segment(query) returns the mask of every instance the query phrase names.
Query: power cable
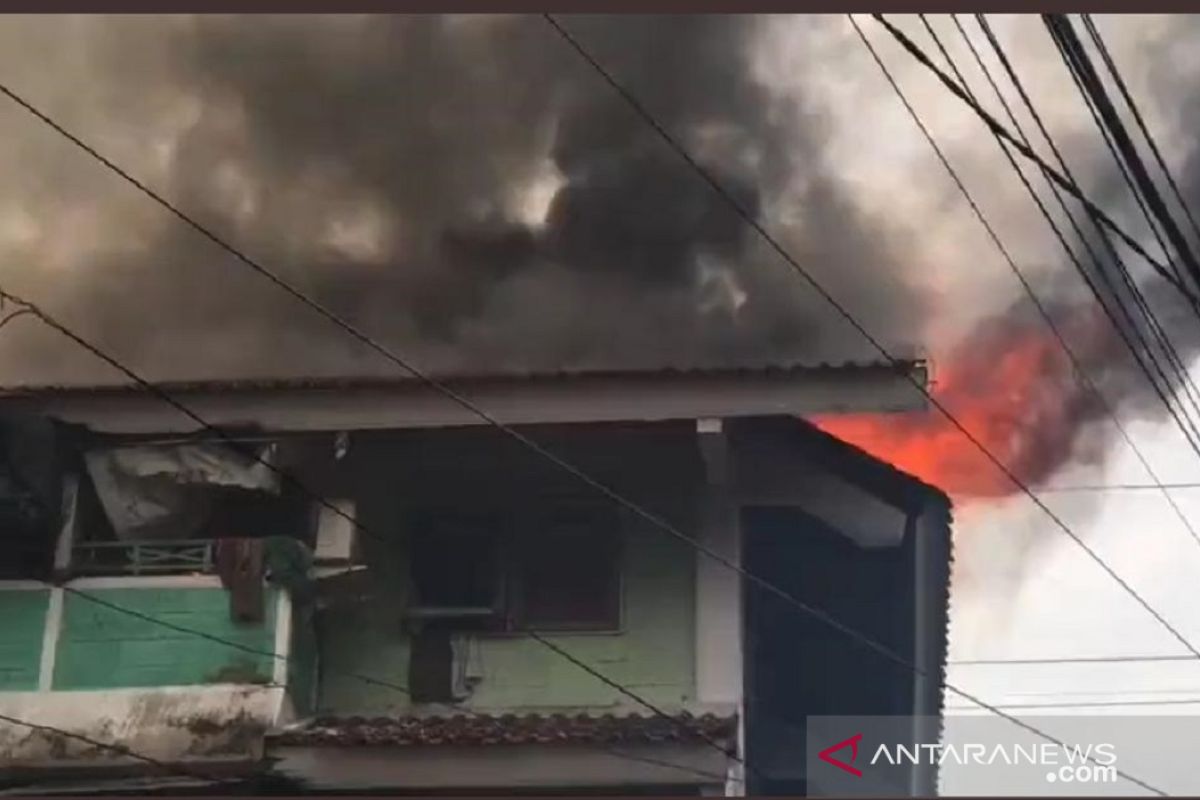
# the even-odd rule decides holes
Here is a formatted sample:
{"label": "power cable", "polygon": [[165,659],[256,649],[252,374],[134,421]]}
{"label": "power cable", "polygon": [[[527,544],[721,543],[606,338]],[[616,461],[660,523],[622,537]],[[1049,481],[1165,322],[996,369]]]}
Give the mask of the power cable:
{"label": "power cable", "polygon": [[1193,280],[1200,285],[1200,265],[1149,175],[1102,84],[1068,17],[1061,14],[1043,14],[1042,18],[1047,28],[1060,38],[1079,71],[1080,78],[1086,87],[1107,127],[1151,210],[1162,226],[1164,233]]}
{"label": "power cable", "polygon": [[1036,164],[1062,189],[1083,205],[1090,213],[1094,213],[1104,226],[1143,259],[1186,299],[1194,309],[1200,310],[1200,298],[1167,268],[1147,252],[1144,247],[1116,224],[1109,215],[1096,205],[1077,187],[1054,169],[1033,150],[1016,139],[1006,128],[969,96],[943,71],[904,33],[880,14],[871,15],[920,63],[932,72],[957,97],[974,111],[991,131],[999,135],[1022,156]]}
{"label": "power cable", "polygon": [[[1059,54],[1126,185],[1137,204],[1154,238],[1166,257],[1170,259],[1170,250],[1117,149],[1108,130],[1097,112],[1094,102],[1083,83],[1073,60],[1062,41],[1051,28],[1050,33]],[[1195,411],[1200,393],[1162,325],[1157,319],[1150,305],[1104,231],[1093,217],[1092,221],[1128,290],[1146,318],[1152,333],[1181,377],[1181,385]],[[1065,160],[1023,90],[1018,79],[1013,78],[1043,135],[1054,151],[1060,164],[1067,170]],[[1000,48],[980,14],[981,25],[993,41],[993,47]],[[1174,260],[1168,261],[1182,281],[1182,274]],[[1090,246],[1077,228],[1077,234],[1091,253]],[[1119,299],[1116,289],[1110,289],[1115,299]],[[1103,274],[1099,261],[1094,258],[1098,270]],[[1011,76],[1014,74],[1010,66],[1006,64]],[[1002,48],[997,51],[1004,58]]]}
{"label": "power cable", "polygon": [[[0,298],[28,310],[44,323],[123,374],[143,389],[150,392],[181,412],[232,447],[237,444],[226,432],[210,423],[161,388],[145,379],[133,370],[62,324],[36,305],[6,290],[0,289]],[[693,730],[673,717],[664,714],[653,704],[623,686],[621,692],[634,699],[650,711],[689,733],[696,734],[725,755],[751,769],[738,755],[697,730]],[[254,456],[255,460],[268,467],[325,507],[336,508],[336,505],[325,499],[283,470],[260,456]],[[65,591],[82,596],[115,610],[120,610],[146,620],[155,619],[139,612],[123,609],[116,605],[69,587],[63,587]],[[341,515],[350,521],[355,528],[370,538],[379,538],[353,516],[341,510]],[[358,679],[408,693],[407,689],[361,675],[354,675]],[[562,656],[564,652],[539,636],[533,637]],[[208,634],[197,634],[214,641],[223,641]],[[271,654],[251,648],[247,651],[265,655]],[[248,650],[244,645],[230,643],[239,649]],[[522,633],[534,635],[533,631],[521,629]],[[690,541],[683,532],[679,532],[678,536]],[[632,507],[641,508],[630,501],[624,501]],[[172,629],[181,630],[179,626],[168,624]]]}
{"label": "power cable", "polygon": [[[1038,297],[1036,292],[1013,258],[928,129],[881,60],[876,59],[889,83],[930,146],[998,250],[1067,357],[1077,381],[1099,401],[1103,409],[1147,470],[1152,480],[1158,480],[1147,460],[1135,443],[1099,388],[1092,382],[1047,309]],[[1023,184],[1049,223],[1069,255],[1074,255],[1017,163],[1000,138],[996,137],[997,144],[1021,179]],[[920,18],[942,55],[956,75],[963,89],[975,100],[968,83],[927,18],[923,13]],[[1200,546],[1200,537],[1164,489],[1164,494],[1195,542]],[[985,67],[984,72],[1003,104],[1003,97]],[[1121,328],[1110,315],[1110,320],[1119,333]],[[1029,144],[1018,124],[1017,130],[1027,144]],[[1137,353],[1132,344],[1126,341],[1136,358]],[[1006,108],[1015,125],[1011,112],[1005,103]],[[972,46],[972,51],[983,66]]]}
{"label": "power cable", "polygon": [[[1089,256],[1113,303],[1122,315],[1165,387],[1160,390],[1149,373],[1138,350],[1122,335],[1133,356],[1154,387],[1155,391],[1195,451],[1197,435],[1196,420],[1200,415],[1196,402],[1195,387],[1173,346],[1159,324],[1098,219],[1093,213],[1089,216],[1126,287],[1145,316],[1152,336],[1166,357],[1193,408],[1194,415],[1188,415],[1184,409],[1177,413],[1171,402],[1171,383],[1137,323],[1121,299],[1120,292],[1113,284],[1099,257],[1084,234],[1047,173],[1043,170],[1042,174],[1076,235]],[[1032,102],[1022,83],[982,14],[976,18],[1043,137],[1049,145],[1066,177],[1075,187],[1079,185]],[[1011,165],[1018,174],[1075,267],[1118,332],[1122,330],[1105,302],[1104,297],[1066,241],[1058,227],[1011,155],[1005,150]],[[1032,147],[1019,122],[974,45],[955,17],[955,22],[964,40],[1025,145]]]}
{"label": "power cable", "polygon": [[1184,276],[1176,261],[1172,260],[1169,246],[1159,230],[1159,226],[1137,187],[1131,175],[1097,109],[1094,100],[1089,94],[1076,69],[1071,56],[1058,36],[1052,30],[1047,29],[1059,55],[1081,98],[1108,151],[1117,167],[1126,186],[1137,205],[1164,257],[1174,269],[1173,273],[1183,281]]}
{"label": "power cable", "polygon": [[1036,658],[986,659],[948,660],[948,666],[1022,665],[1077,664],[1122,663],[1144,663],[1181,661],[1194,662],[1195,658],[1188,655],[1164,655],[1092,656]]}
{"label": "power cable", "polygon": [[[377,341],[222,239],[38,110],[6,86],[0,84],[0,91],[153,200],[194,230],[304,304],[407,372],[421,382],[452,400],[633,513],[742,575],[749,582],[781,598],[802,612],[819,619],[873,651],[920,674],[926,672],[892,650],[742,568],[728,559],[687,536],[662,519],[623,497],[529,438],[493,417],[465,398],[413,366]],[[1108,574],[1168,631],[1199,658],[1200,653],[1128,584],[968,431],[851,315],[783,249],[776,240],[651,117],[645,117],[682,157],[698,170],[700,174],[765,241],[803,277],[916,388],[955,423],[959,430],[1091,557]],[[1057,741],[1016,718],[997,712],[1015,724],[1052,741]],[[574,41],[550,14],[543,16],[570,44]],[[942,683],[946,688],[983,707],[987,705],[948,683]],[[576,43],[575,48],[597,68],[598,64]],[[1151,791],[1159,792],[1147,784],[1131,777],[1136,782]],[[614,87],[621,87],[608,77]]]}
{"label": "power cable", "polygon": [[[207,228],[45,114],[1,82],[0,92],[173,215],[183,223],[296,299],[430,388],[449,399],[639,517],[741,575],[750,582],[792,604],[804,613],[813,614],[849,636],[856,633],[819,610],[812,608],[677,529],[667,521],[627,499],[519,431],[502,422],[466,398],[418,368]],[[915,388],[955,425],[1007,478],[1039,507],[1136,601],[1193,654],[1200,658],[1200,652],[1118,575],[981,442],[893,356],[767,232],[759,222],[617,83],[549,13],[542,17],[610,84],[757,234],[806,281]],[[208,429],[217,430],[162,391],[31,305],[44,321]],[[859,643],[887,652],[883,646],[865,639]]]}
{"label": "power cable", "polygon": [[1155,484],[1108,484],[1065,486],[1055,486],[1040,488],[1038,494],[1056,494],[1080,492],[1105,492],[1132,491],[1192,489],[1200,488],[1200,482],[1163,482]]}
{"label": "power cable", "polygon": [[[1176,699],[1157,699],[1065,702],[1049,703],[1029,703],[1001,704],[997,707],[1011,710],[1057,709],[1080,708],[1154,706],[1196,705],[1200,703],[1200,698],[1190,699],[1178,698]],[[963,706],[947,707],[948,711],[974,710],[973,706]]]}
{"label": "power cable", "polygon": [[[182,633],[194,636],[244,652],[288,663],[289,657],[274,652],[252,647],[127,608],[63,584],[59,586],[64,592],[117,612]],[[0,299],[12,302],[125,374],[145,389],[158,389],[118,361],[59,323],[35,305],[0,288]],[[613,687],[619,687],[622,693],[638,702],[653,713],[689,733],[694,733],[727,756],[749,768],[738,756],[703,734],[662,711],[632,691],[590,669],[585,668]],[[349,670],[335,670],[330,673],[345,676],[371,685],[396,691],[411,697],[410,689],[399,684]],[[222,438],[227,445],[238,444],[222,430],[212,425],[159,389],[156,393],[201,424],[206,429]],[[291,478],[294,484],[311,499],[317,500],[327,507],[337,507],[269,461],[256,458],[286,479]],[[564,658],[567,653],[529,629],[518,631],[529,635]],[[341,512],[355,528],[369,538],[378,539],[373,532],[352,516]],[[446,706],[448,711],[478,716],[486,716],[472,709],[458,706]],[[26,489],[45,512],[49,511],[37,493],[25,484]],[[9,471],[14,479],[23,484],[25,480],[10,462]],[[615,751],[599,746],[603,750],[619,756]],[[686,765],[674,765],[679,769],[690,770]],[[571,658],[577,665],[583,663]]]}
{"label": "power cable", "polygon": [[1200,227],[1189,205],[1184,198],[1181,191],[1156,142],[1120,72],[1090,14],[1083,14],[1082,18],[1091,38],[1148,144],[1161,170],[1166,178],[1177,203],[1183,211],[1197,240],[1200,241]]}
{"label": "power cable", "polygon": [[[1096,102],[1085,86],[1075,60],[1054,28],[1048,25],[1048,30],[1057,50],[1112,158],[1157,243],[1166,257],[1170,258],[1168,245],[1159,231],[1159,227],[1139,190],[1096,107]],[[1165,330],[1156,318],[1147,300],[1132,280],[1127,269],[1116,253],[1110,241],[1101,234],[1105,245],[1112,255],[1127,286],[1147,318],[1154,334],[1167,343],[1167,353],[1186,380],[1181,384],[1195,408],[1200,394],[1186,367],[1172,345]],[[1175,268],[1175,274],[1182,279],[1182,274],[1174,261],[1170,261]],[[1060,154],[1059,162],[1064,163]],[[1045,138],[1050,139],[1048,132]]]}
{"label": "power cable", "polygon": [[[1077,57],[1072,54],[1056,29],[1046,24],[1052,39],[1091,117],[1149,227],[1151,233],[1165,255],[1170,258],[1168,245],[1160,234],[1154,218],[1130,172],[1126,161],[1118,151],[1111,133],[1098,112],[1096,101],[1085,85]],[[1152,333],[1181,378],[1180,384],[1197,415],[1200,392],[1162,325],[1110,240],[1097,220],[1092,216],[1092,221],[1126,286],[1146,319]],[[1050,145],[1063,169],[1073,179],[1063,157],[1029,99],[986,21],[982,15],[976,15],[1021,94],[1044,137]],[[1177,267],[1174,274],[1182,276]]]}
{"label": "power cable", "polygon": [[[892,86],[955,181],[1029,297],[1038,312],[1067,355],[1077,379],[1100,403],[1102,408],[1155,483],[1161,485],[1160,480],[1144,454],[1135,442],[1104,395],[1087,374],[1047,309],[1000,240],[993,227],[988,223],[932,137],[903,95],[897,83],[891,80]],[[1119,334],[1122,330],[1105,305],[1101,296],[1066,241],[1064,236],[1001,138],[997,136],[995,140],[1060,243],[1095,296]],[[1028,139],[988,69],[956,17],[952,17],[954,22],[984,75],[1025,144],[1029,145]],[[939,50],[957,77],[963,89],[975,100],[968,83],[939,37],[923,14],[921,18]],[[1200,536],[1166,489],[1162,487],[1162,493],[1194,541],[1200,545]],[[1061,197],[1050,182],[1051,190],[1083,241],[1082,234]],[[1169,412],[1174,410],[1160,391],[1160,398]],[[1124,339],[1136,360],[1138,354],[1132,343]],[[1180,423],[1182,433],[1191,441],[1186,428]],[[1098,257],[1089,247],[1090,252],[1099,269]],[[1157,390],[1152,377],[1147,372],[1147,377]]]}

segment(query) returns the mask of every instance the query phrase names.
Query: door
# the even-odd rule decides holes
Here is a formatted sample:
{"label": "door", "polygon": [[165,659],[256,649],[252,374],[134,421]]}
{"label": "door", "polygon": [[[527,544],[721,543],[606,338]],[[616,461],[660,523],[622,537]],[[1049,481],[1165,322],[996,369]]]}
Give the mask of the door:
{"label": "door", "polygon": [[[913,713],[913,672],[773,594],[746,582],[744,588],[746,747],[751,794],[804,794],[806,788],[804,726],[808,715],[884,715]],[[748,571],[911,661],[914,641],[912,534],[910,529],[902,546],[864,548],[817,518],[795,507],[756,507],[743,510],[743,563]]]}

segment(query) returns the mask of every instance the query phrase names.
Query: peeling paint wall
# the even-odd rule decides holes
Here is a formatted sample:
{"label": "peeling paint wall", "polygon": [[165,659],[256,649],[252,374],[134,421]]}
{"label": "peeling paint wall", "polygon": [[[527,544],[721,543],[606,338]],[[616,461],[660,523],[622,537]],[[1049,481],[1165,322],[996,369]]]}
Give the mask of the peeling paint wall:
{"label": "peeling paint wall", "polygon": [[[160,689],[75,692],[22,692],[0,693],[0,713],[79,734],[103,743],[113,743],[158,760],[210,759],[231,760],[257,759],[261,754],[262,733],[277,719],[283,700],[284,689],[252,686],[212,686],[187,689]],[[131,761],[128,756],[75,739],[0,721],[0,768],[47,766],[66,761],[111,764]]]}
{"label": "peeling paint wall", "polygon": [[[14,582],[0,585],[0,714],[121,747],[160,761],[242,761],[261,757],[263,733],[279,722],[285,705],[285,670],[279,669],[277,655],[287,657],[294,627],[276,621],[291,619],[291,606],[282,591],[267,590],[264,622],[240,626],[230,619],[228,595],[214,577],[112,578],[79,581],[80,594]],[[0,775],[7,769],[126,764],[138,761],[115,750],[50,731],[0,720]],[[250,652],[179,629],[196,631],[256,652]],[[143,619],[101,605],[105,602],[147,617]]]}

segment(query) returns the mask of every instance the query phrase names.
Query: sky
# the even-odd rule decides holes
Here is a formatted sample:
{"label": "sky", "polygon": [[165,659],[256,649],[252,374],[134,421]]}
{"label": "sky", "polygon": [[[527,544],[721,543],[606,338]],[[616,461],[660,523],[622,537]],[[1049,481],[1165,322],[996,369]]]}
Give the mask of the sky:
{"label": "sky", "polygon": [[[357,323],[433,367],[586,365],[633,357],[656,361],[874,358],[874,354],[696,182],[690,182],[606,86],[534,20],[476,18],[381,25],[357,17],[283,18],[262,25],[243,19],[7,17],[0,21],[0,78],[124,165]],[[987,319],[1010,318],[1023,292],[843,16],[797,16],[688,25],[651,22],[635,37],[615,21],[579,22],[576,32],[756,208],[760,217],[846,307],[899,353],[930,356],[934,370]],[[6,101],[0,103],[0,283],[21,292],[154,379],[260,374],[271,369],[318,372],[381,371],[384,367],[311,318]],[[1017,496],[957,504],[951,660],[1180,653],[1181,647],[1028,501]],[[868,35],[1035,288],[1072,307],[1088,299],[982,124],[868,18],[859,18]],[[1200,550],[1159,492],[1045,494],[1046,502],[1189,639],[1200,642],[1194,590],[1200,571]],[[1200,65],[1193,21],[1158,16],[1096,18],[1164,151],[1189,188],[1198,166],[1191,119]],[[1148,240],[1037,17],[995,16],[992,23],[1087,190],[1140,239]],[[949,681],[994,703],[1200,696],[1200,663],[951,667]],[[10,382],[112,380],[114,375],[51,333],[22,319],[0,336],[0,377]],[[1164,482],[1200,481],[1200,462],[1143,388],[1120,392],[1121,419]],[[1104,421],[1080,425],[1053,485],[1147,482],[1143,467]],[[962,65],[970,58],[946,17],[932,19]],[[1200,488],[1173,492],[1184,512],[1200,526]],[[896,19],[931,54],[933,47],[917,18]],[[614,199],[637,213],[613,215]]]}

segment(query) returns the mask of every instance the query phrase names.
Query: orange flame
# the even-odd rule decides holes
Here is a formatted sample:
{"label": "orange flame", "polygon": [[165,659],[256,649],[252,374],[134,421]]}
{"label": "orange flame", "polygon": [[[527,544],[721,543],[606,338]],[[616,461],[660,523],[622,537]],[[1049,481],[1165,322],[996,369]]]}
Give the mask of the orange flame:
{"label": "orange flame", "polygon": [[[977,332],[952,352],[935,378],[931,394],[996,458],[1027,484],[1040,485],[1069,459],[1083,423],[1099,414],[1098,400],[1078,383],[1063,348],[1045,327],[1018,327],[1013,322],[997,321]],[[826,416],[811,420],[822,430],[861,448],[903,470],[960,498],[999,498],[1018,492],[1016,485],[940,411],[932,407],[924,411],[893,414],[855,414]],[[1112,339],[1090,314],[1076,314],[1072,322],[1086,326],[1076,331],[1088,335],[1074,352],[1087,361],[1106,354]]]}

